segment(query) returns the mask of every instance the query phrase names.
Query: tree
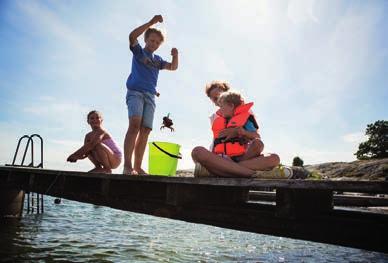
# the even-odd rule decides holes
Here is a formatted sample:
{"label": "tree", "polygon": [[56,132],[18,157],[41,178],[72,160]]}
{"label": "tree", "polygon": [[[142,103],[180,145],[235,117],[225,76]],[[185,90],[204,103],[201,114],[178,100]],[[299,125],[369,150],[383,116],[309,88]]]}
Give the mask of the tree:
{"label": "tree", "polygon": [[303,165],[304,161],[298,156],[297,156],[295,157],[294,157],[293,161],[292,166],[296,166],[303,167]]}
{"label": "tree", "polygon": [[368,124],[366,130],[365,134],[369,137],[367,141],[360,143],[358,151],[355,154],[359,160],[371,159],[388,158],[388,121],[383,120],[379,120],[372,124]]}

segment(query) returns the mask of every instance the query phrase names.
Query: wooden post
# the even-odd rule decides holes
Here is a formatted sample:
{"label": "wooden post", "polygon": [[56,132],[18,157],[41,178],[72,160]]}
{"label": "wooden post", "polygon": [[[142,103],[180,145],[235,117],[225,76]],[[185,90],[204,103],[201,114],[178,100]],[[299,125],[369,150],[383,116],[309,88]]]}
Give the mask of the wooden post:
{"label": "wooden post", "polygon": [[276,215],[280,217],[299,218],[304,216],[320,214],[331,212],[333,208],[333,193],[331,190],[309,189],[293,189],[278,188],[276,191]]}
{"label": "wooden post", "polygon": [[23,209],[24,193],[24,191],[11,189],[2,189],[0,192],[0,217],[3,218],[21,218]]}

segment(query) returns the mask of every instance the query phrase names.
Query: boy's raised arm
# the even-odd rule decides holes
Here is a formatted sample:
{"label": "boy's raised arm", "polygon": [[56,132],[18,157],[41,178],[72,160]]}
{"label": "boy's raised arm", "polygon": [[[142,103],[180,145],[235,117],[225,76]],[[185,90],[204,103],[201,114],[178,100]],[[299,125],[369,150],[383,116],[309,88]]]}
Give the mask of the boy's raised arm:
{"label": "boy's raised arm", "polygon": [[129,35],[129,40],[130,46],[131,46],[136,43],[137,38],[142,34],[150,27],[155,24],[159,22],[162,23],[163,21],[163,17],[160,15],[155,15],[150,21],[138,27],[132,31]]}
{"label": "boy's raised arm", "polygon": [[176,70],[178,67],[178,50],[176,48],[172,48],[171,51],[172,58],[172,62],[170,63],[166,63],[164,67],[164,69],[172,70]]}

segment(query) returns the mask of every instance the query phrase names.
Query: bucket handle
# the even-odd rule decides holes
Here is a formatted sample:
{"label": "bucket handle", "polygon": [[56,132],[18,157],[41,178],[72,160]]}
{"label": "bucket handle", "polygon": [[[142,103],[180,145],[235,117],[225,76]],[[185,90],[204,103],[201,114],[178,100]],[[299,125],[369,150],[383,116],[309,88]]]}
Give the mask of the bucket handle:
{"label": "bucket handle", "polygon": [[169,156],[173,158],[180,159],[182,159],[181,153],[178,153],[178,155],[175,155],[170,153],[166,151],[160,147],[154,142],[152,142],[153,145],[162,152]]}

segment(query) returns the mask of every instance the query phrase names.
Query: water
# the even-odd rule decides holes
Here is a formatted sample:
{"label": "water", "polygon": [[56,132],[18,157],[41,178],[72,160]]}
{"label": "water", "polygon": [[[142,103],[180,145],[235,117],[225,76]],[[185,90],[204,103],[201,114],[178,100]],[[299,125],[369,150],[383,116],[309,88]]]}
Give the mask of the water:
{"label": "water", "polygon": [[210,226],[188,223],[128,212],[66,200],[62,200],[61,205],[55,205],[52,197],[45,197],[45,213],[41,215],[26,215],[19,221],[2,222],[0,234],[0,261],[28,261],[39,262],[62,261],[83,262],[87,261],[104,262],[388,262],[388,254],[379,253],[311,242],[224,229]]}

